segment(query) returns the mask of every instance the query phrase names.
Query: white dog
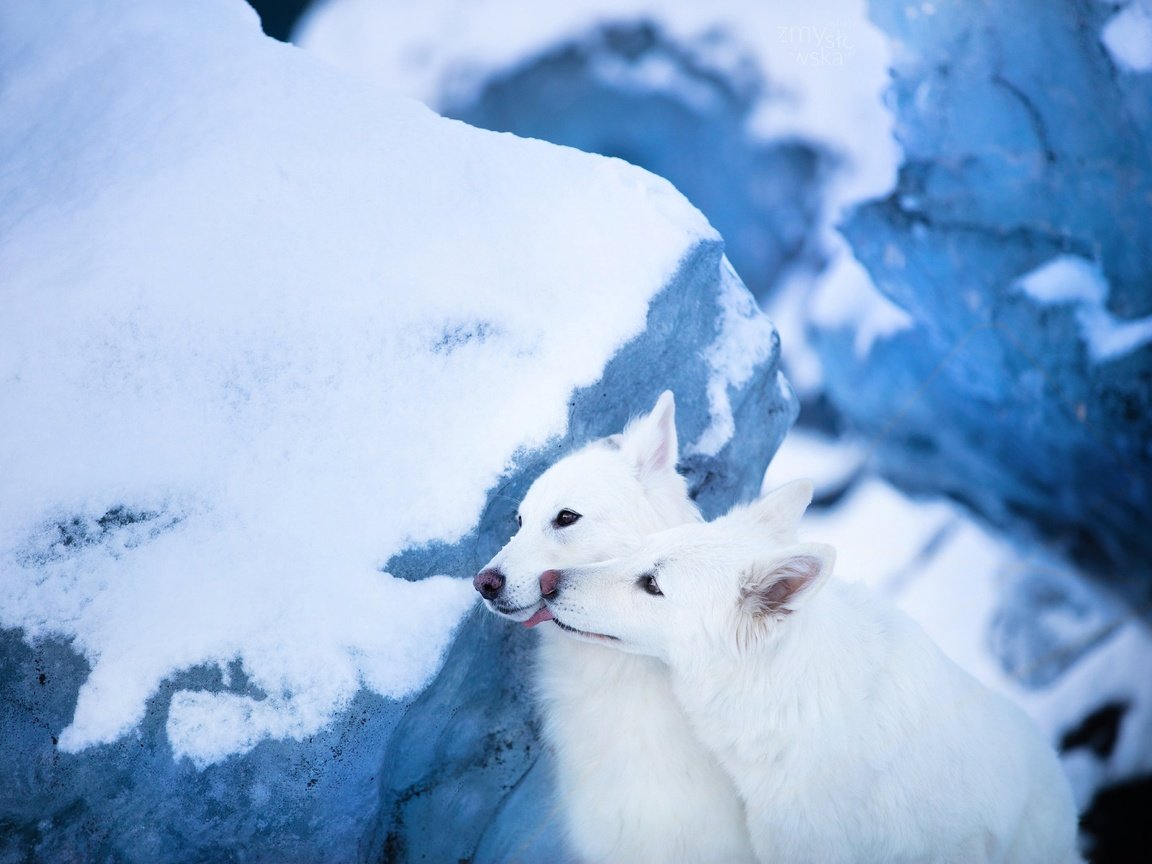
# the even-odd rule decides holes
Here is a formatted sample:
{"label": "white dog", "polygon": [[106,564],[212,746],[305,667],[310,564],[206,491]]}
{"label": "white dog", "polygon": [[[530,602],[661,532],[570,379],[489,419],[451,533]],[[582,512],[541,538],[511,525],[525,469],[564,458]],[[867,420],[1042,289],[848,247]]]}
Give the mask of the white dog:
{"label": "white dog", "polygon": [[540,595],[539,578],[544,571],[603,560],[635,549],[647,534],[675,525],[701,520],[675,467],[678,452],[672,393],[664,392],[650,414],[635,421],[622,433],[596,442],[556,463],[533,483],[519,507],[520,530],[473,581],[494,612],[533,627],[542,623],[535,675],[544,736],[557,756],[559,800],[571,847],[583,862],[650,862],[746,862],[755,860],[746,830],[743,806],[730,779],[695,737],[671,689],[668,669],[659,661],[571,638],[552,622]]}
{"label": "white dog", "polygon": [[542,574],[541,587],[555,620],[591,642],[659,657],[670,665],[675,692],[697,732],[734,780],[746,804],[752,843],[761,862],[914,862],[1056,864],[1075,861],[1076,814],[1069,786],[1055,754],[1025,715],[1006,699],[989,691],[948,659],[914,621],[858,586],[829,578],[835,552],[826,545],[793,541],[796,521],[812,497],[812,484],[801,480],[712,523],[681,526],[650,537],[641,549],[617,560]]}

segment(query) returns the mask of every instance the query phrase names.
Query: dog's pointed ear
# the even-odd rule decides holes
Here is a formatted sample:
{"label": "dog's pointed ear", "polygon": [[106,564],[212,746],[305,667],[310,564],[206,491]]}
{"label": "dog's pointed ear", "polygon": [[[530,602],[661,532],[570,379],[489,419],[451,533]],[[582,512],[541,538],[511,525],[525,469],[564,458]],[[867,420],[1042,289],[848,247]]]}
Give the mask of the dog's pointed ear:
{"label": "dog's pointed ear", "polygon": [[634,463],[638,477],[642,480],[670,471],[674,471],[678,456],[678,442],[675,424],[675,402],[673,393],[666,389],[660,396],[651,412],[631,422],[620,436],[621,449]]}
{"label": "dog's pointed ear", "polygon": [[740,605],[745,614],[754,619],[780,618],[799,608],[828,578],[834,565],[836,554],[833,546],[817,543],[803,543],[786,548],[768,558],[754,562],[745,575],[740,592]]}
{"label": "dog's pointed ear", "polygon": [[748,506],[746,516],[759,528],[763,528],[770,537],[780,540],[793,537],[797,530],[800,519],[811,502],[814,492],[814,484],[812,480],[805,478],[792,481],[768,493]]}

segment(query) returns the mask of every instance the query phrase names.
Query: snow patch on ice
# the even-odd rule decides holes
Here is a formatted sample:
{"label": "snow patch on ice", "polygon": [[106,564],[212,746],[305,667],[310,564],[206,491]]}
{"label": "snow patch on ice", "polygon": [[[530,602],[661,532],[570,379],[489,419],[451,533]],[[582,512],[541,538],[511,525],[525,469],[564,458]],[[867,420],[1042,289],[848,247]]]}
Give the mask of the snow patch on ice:
{"label": "snow patch on ice", "polygon": [[778,450],[764,477],[761,492],[765,493],[798,478],[808,478],[814,481],[814,497],[817,499],[844,489],[861,470],[867,455],[866,450],[858,443],[846,438],[835,439],[799,426],[790,432]]}
{"label": "snow patch on ice", "polygon": [[1054,258],[1027,274],[1018,281],[1018,289],[1042,304],[1050,304],[1066,302],[1080,302],[1097,305],[1103,304],[1107,300],[1109,288],[1106,278],[1096,264],[1078,256],[1064,255]]}
{"label": "snow patch on ice", "polygon": [[1101,34],[1101,40],[1118,66],[1132,72],[1152,72],[1152,0],[1133,0],[1123,7],[1105,24]]}
{"label": "snow patch on ice", "polygon": [[1105,306],[1109,293],[1109,283],[1097,264],[1077,256],[1063,255],[1053,259],[1022,277],[1016,284],[1016,288],[1044,305],[1067,303],[1075,305],[1078,322],[1092,359],[1099,363],[1115,360],[1127,355],[1152,341],[1152,316],[1132,321],[1123,321],[1116,318]]}
{"label": "snow patch on ice", "polygon": [[841,236],[829,232],[824,244],[829,253],[829,263],[819,274],[798,272],[786,281],[768,301],[767,308],[777,327],[784,350],[789,380],[802,394],[815,395],[823,388],[823,370],[820,355],[809,339],[813,330],[848,330],[852,332],[854,355],[863,362],[877,343],[914,327],[914,321],[911,315],[880,292],[867,271],[855,257]]}
{"label": "snow patch on ice", "polygon": [[914,321],[910,314],[883,295],[876,286],[868,272],[847,249],[843,249],[819,280],[811,300],[810,319],[813,325],[828,330],[852,328],[854,332],[854,350],[858,358],[865,359],[876,342],[913,327]]}

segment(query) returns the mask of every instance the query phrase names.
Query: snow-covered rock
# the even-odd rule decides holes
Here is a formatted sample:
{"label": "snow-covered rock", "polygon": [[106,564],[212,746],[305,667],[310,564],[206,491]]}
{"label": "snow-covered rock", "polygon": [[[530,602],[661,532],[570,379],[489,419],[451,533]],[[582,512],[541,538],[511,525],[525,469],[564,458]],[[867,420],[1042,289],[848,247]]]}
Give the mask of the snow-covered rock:
{"label": "snow-covered rock", "polygon": [[[518,495],[561,451],[620,426],[672,386],[694,490],[709,513],[756,492],[765,465],[795,415],[794,397],[779,373],[776,333],[725,261],[716,231],[666,182],[622,162],[471,128],[353,81],[303,52],[262,37],[254,14],[241,0],[115,0],[92,8],[59,0],[16,0],[0,7],[0,185],[0,460],[0,859],[352,861],[380,827],[386,845],[500,859],[524,833],[499,807],[539,758],[522,680],[502,658],[523,651],[523,634],[475,613],[469,576],[508,535]],[[516,818],[545,818],[543,795]]]}

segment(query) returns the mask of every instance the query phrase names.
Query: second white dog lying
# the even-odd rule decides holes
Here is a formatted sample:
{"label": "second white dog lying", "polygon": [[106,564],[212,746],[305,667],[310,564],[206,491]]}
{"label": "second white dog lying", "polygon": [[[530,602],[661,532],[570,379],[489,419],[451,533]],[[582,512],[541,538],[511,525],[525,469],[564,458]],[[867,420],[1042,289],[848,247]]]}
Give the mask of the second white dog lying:
{"label": "second white dog lying", "polygon": [[1076,815],[1070,789],[1055,754],[1021,710],[985,688],[947,658],[913,620],[854,585],[829,578],[835,556],[831,546],[790,542],[796,517],[811,498],[811,484],[801,480],[710,524],[685,525],[651,536],[637,553],[600,564],[543,574],[540,585],[557,623],[583,632],[585,638],[663,659],[671,668],[674,690],[701,740],[713,751],[742,794],[755,851],[762,862],[1020,862],[1056,864],[1081,860],[1075,849]]}

